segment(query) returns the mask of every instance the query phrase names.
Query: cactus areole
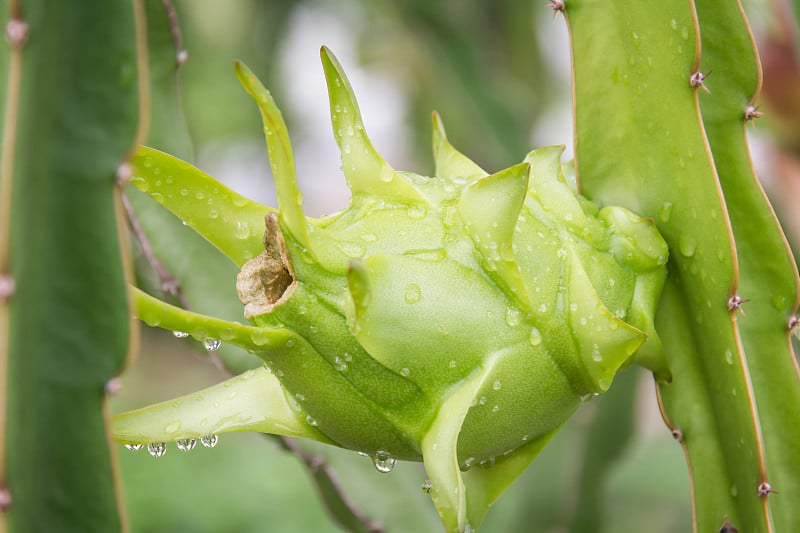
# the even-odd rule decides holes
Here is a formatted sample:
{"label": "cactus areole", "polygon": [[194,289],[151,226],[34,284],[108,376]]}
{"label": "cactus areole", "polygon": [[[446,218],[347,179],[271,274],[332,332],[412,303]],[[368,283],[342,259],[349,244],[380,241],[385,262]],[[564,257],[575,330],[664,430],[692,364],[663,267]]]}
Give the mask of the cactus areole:
{"label": "cactus areole", "polygon": [[[133,182],[169,208],[242,266],[235,284],[250,326],[228,323],[175,309],[136,291],[137,315],[149,323],[187,332],[198,338],[218,337],[249,348],[266,366],[185,398],[117,416],[114,437],[128,445],[183,440],[220,432],[252,430],[307,437],[372,455],[380,471],[390,469],[396,459],[424,461],[432,486],[432,496],[448,531],[476,529],[491,503],[533,459],[554,432],[585,399],[608,390],[618,369],[637,361],[665,380],[669,376],[652,318],[665,278],[668,249],[652,222],[617,206],[600,208],[580,195],[561,162],[562,146],[534,150],[519,164],[490,175],[449,144],[438,116],[433,114],[433,140],[436,165],[435,177],[395,171],[375,151],[367,137],[351,87],[334,56],[324,47],[321,55],[329,89],[333,128],[352,198],[345,210],[316,220],[303,216],[286,127],[270,95],[244,65],[236,64],[239,77],[262,111],[280,209],[262,208],[265,233],[247,237],[247,246],[210,221],[199,222],[207,199],[179,192],[200,175],[197,187],[213,187],[224,219],[249,218],[257,208],[188,166],[152,149],[141,149]],[[153,168],[174,169],[176,185],[155,178]],[[228,401],[227,391],[242,392]]]}

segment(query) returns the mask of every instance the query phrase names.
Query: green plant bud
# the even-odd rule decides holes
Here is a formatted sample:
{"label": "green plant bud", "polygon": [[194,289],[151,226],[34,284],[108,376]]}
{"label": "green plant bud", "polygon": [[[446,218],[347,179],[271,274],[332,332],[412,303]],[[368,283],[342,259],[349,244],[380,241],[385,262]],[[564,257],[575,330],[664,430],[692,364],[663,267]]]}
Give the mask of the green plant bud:
{"label": "green plant bud", "polygon": [[[237,64],[239,79],[258,104],[263,117],[279,204],[278,211],[247,201],[186,164],[147,148],[137,156],[134,183],[169,208],[242,266],[235,284],[251,325],[232,324],[172,308],[135,290],[137,315],[150,324],[243,345],[264,361],[267,368],[191,396],[116,417],[113,435],[128,444],[195,438],[223,431],[256,430],[311,438],[372,455],[381,471],[390,469],[394,459],[423,460],[432,483],[432,495],[448,531],[476,529],[492,501],[533,459],[554,432],[586,398],[608,390],[618,369],[638,360],[665,380],[669,377],[652,318],[665,276],[668,249],[652,222],[617,206],[600,208],[579,195],[562,171],[560,146],[531,151],[522,163],[489,175],[448,143],[438,115],[434,114],[435,177],[395,171],[377,154],[366,135],[351,87],[333,55],[323,47],[322,59],[330,96],[332,122],[352,200],[343,211],[316,220],[303,216],[287,129],[271,97],[245,66]],[[181,186],[205,194],[181,194],[176,186],[152,177],[154,167],[181,175]],[[221,215],[212,221],[202,215],[211,199]],[[241,235],[237,228],[261,225],[266,230]]]}

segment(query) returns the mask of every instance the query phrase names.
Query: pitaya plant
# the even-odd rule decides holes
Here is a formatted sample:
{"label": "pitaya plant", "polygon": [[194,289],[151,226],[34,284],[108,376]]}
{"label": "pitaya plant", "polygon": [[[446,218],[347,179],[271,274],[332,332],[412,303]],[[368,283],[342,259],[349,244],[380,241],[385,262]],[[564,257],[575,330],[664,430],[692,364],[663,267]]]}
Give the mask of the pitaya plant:
{"label": "pitaya plant", "polygon": [[145,147],[135,157],[133,183],[171,210],[242,267],[235,284],[250,326],[214,319],[173,307],[135,289],[135,314],[148,324],[186,333],[212,347],[222,341],[244,346],[266,364],[207,390],[114,417],[113,436],[130,447],[147,446],[152,455],[162,455],[171,440],[181,449],[216,443],[216,435],[228,431],[257,431],[319,440],[370,455],[379,471],[389,472],[398,459],[425,462],[434,502],[448,531],[477,529],[492,502],[534,458],[558,428],[584,400],[608,390],[618,369],[638,361],[666,380],[669,374],[652,320],[665,278],[668,249],[652,222],[620,207],[599,207],[577,194],[575,182],[567,179],[560,159],[562,146],[533,150],[521,164],[490,175],[448,143],[440,118],[434,113],[435,177],[395,171],[376,153],[366,134],[351,86],[334,56],[323,47],[321,55],[329,91],[332,122],[352,200],[345,210],[316,220],[303,216],[287,129],[272,97],[245,66],[237,63],[238,78],[258,104],[262,115],[279,204],[277,210],[248,201],[182,161]]}

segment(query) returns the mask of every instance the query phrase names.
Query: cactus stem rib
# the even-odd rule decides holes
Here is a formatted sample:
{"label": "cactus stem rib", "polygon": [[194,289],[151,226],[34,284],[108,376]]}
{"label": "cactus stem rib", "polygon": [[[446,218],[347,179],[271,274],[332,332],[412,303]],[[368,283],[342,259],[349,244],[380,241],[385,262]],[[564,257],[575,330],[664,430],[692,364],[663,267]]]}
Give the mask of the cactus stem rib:
{"label": "cactus stem rib", "polygon": [[[22,71],[22,52],[28,33],[28,24],[23,20],[19,1],[10,0],[8,5],[10,16],[6,28],[6,36],[11,47],[7,75],[7,87],[2,135],[2,145],[0,149],[0,293],[0,360],[0,433],[6,434],[10,318],[9,307],[9,300],[16,290],[16,285],[10,270],[9,260],[12,183],[14,168],[14,155],[16,148],[16,135]],[[6,510],[11,504],[11,494],[7,486],[5,439],[0,439],[0,511]],[[5,531],[7,527],[6,514],[2,512],[0,516],[0,530]]]}

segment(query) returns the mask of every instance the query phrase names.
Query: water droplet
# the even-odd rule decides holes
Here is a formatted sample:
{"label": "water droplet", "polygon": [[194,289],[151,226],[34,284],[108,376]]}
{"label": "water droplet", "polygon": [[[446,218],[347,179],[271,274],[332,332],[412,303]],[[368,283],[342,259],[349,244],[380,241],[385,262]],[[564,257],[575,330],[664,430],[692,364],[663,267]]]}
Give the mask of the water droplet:
{"label": "water droplet", "polygon": [[787,305],[787,299],[785,295],[779,294],[774,294],[771,300],[772,304],[775,309],[780,311],[784,309]]}
{"label": "water droplet", "polygon": [[452,369],[456,368],[457,364],[455,360],[451,360],[449,363],[449,367]]}
{"label": "water droplet", "polygon": [[421,485],[421,488],[422,492],[427,493],[431,493],[433,489],[433,486],[430,480],[426,479]]}
{"label": "water droplet", "polygon": [[296,393],[295,396],[296,399],[301,402],[305,400],[306,399],[304,395],[300,393]]}
{"label": "water droplet", "polygon": [[180,428],[181,424],[179,421],[173,421],[165,427],[165,432],[170,434],[173,433],[177,432]]}
{"label": "water droplet", "polygon": [[173,331],[173,335],[177,338],[185,338],[189,336],[190,335],[186,332],[178,331]]}
{"label": "water droplet", "polygon": [[391,472],[394,468],[396,464],[397,460],[391,456],[388,452],[382,451],[378,451],[375,456],[372,457],[374,466],[379,472],[383,473],[387,473]]}
{"label": "water droplet", "polygon": [[144,446],[143,444],[126,444],[125,446],[128,450],[132,451],[136,451],[140,450],[145,447]]}
{"label": "water droplet", "polygon": [[724,356],[725,357],[725,361],[728,365],[732,365],[733,363],[733,355],[731,350],[730,349],[726,349]]}
{"label": "water droplet", "polygon": [[598,379],[597,383],[600,388],[604,390],[606,390],[610,387],[611,383],[610,379],[604,377],[599,379]]}
{"label": "water droplet", "polygon": [[474,464],[476,460],[475,457],[468,457],[459,467],[461,471],[465,472],[470,470]]}
{"label": "water droplet", "polygon": [[177,448],[181,451],[191,451],[196,445],[196,439],[192,438],[188,439],[183,439],[176,441]]}
{"label": "water droplet", "polygon": [[357,243],[344,242],[338,244],[338,247],[343,254],[349,257],[354,258],[358,258],[363,257],[365,253],[365,249],[362,245]]}
{"label": "water droplet", "polygon": [[495,390],[496,391],[501,389],[502,385],[500,380],[495,380],[493,384],[493,390]]}
{"label": "water droplet", "polygon": [[337,371],[341,372],[346,371],[348,367],[347,362],[337,355],[334,360],[334,366]]}
{"label": "water droplet", "polygon": [[730,493],[733,498],[734,496],[734,498],[738,496],[738,489],[736,485],[732,485],[730,489]]}
{"label": "water droplet", "polygon": [[218,436],[215,434],[212,434],[201,437],[200,441],[204,446],[208,448],[212,448],[216,446],[218,442]]}
{"label": "water droplet", "polygon": [[676,19],[674,18],[672,18],[670,23],[673,30],[677,30],[678,28],[678,24]]}
{"label": "water droplet", "polygon": [[425,217],[427,213],[426,209],[421,206],[410,206],[407,211],[407,215],[410,219],[415,220],[419,220]]}
{"label": "water droplet", "polygon": [[495,460],[494,456],[484,460],[479,463],[481,467],[486,468],[490,468],[494,466],[495,464]]}
{"label": "water droplet", "polygon": [[205,196],[203,192],[199,191],[194,194],[196,199],[201,200],[205,198]]}
{"label": "water droplet", "polygon": [[361,239],[365,242],[372,243],[377,241],[377,236],[374,234],[370,233],[366,233],[361,235]]}
{"label": "water droplet", "polygon": [[534,346],[539,346],[542,342],[542,335],[538,328],[532,327],[530,335],[530,343]]}
{"label": "water droplet", "polygon": [[149,443],[147,446],[148,453],[153,457],[162,457],[166,452],[167,447],[165,442],[158,442],[156,443]]}
{"label": "water droplet", "polygon": [[600,352],[598,344],[594,344],[591,356],[593,361],[597,362],[601,362],[603,358],[601,352]]}
{"label": "water droplet", "polygon": [[221,345],[221,341],[217,339],[211,338],[206,338],[203,342],[204,346],[207,351],[212,352],[217,351]]}
{"label": "water droplet", "polygon": [[248,221],[236,221],[236,227],[234,230],[234,236],[240,240],[247,239],[250,235],[250,227]]}
{"label": "water droplet", "polygon": [[505,314],[505,321],[510,327],[514,327],[520,324],[520,311],[516,309],[512,308],[507,308]]}
{"label": "water droplet", "polygon": [[498,412],[500,408],[499,405],[494,405],[492,409],[493,412]]}
{"label": "water droplet", "polygon": [[305,419],[306,423],[310,426],[315,427],[318,425],[317,421],[312,417],[309,415],[307,415]]}
{"label": "water droplet", "polygon": [[679,249],[682,255],[689,257],[693,256],[695,252],[696,248],[696,242],[692,236],[684,234],[679,237]]}
{"label": "water droplet", "polygon": [[405,302],[408,304],[415,304],[419,302],[421,298],[421,289],[417,284],[413,283],[409,283],[406,287],[405,294]]}
{"label": "water droplet", "polygon": [[405,367],[400,370],[400,374],[404,377],[408,377],[409,376],[411,372],[409,368]]}

